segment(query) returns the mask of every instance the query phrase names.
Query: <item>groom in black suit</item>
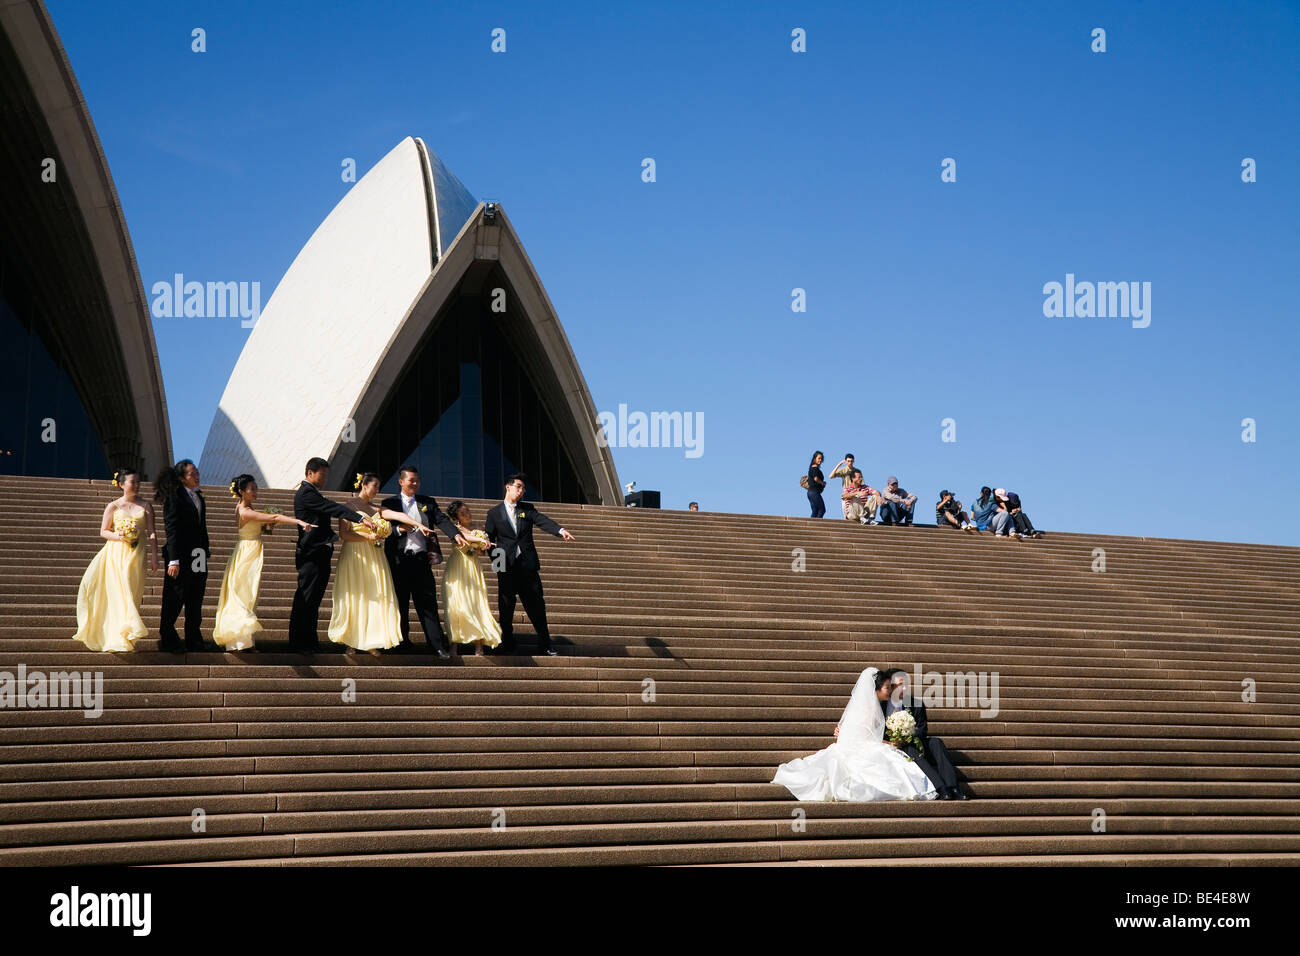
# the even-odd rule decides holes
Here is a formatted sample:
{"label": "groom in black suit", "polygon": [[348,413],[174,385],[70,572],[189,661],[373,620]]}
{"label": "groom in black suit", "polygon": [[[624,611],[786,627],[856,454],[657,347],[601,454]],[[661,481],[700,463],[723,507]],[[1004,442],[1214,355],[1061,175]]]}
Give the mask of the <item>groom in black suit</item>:
{"label": "groom in black suit", "polygon": [[[436,587],[432,567],[443,560],[436,536],[416,531],[400,524],[393,524],[393,531],[385,541],[385,551],[393,576],[404,648],[409,647],[409,604],[413,599],[429,649],[441,659],[450,658],[450,649],[439,620]],[[439,529],[458,545],[468,544],[434,498],[418,494],[420,479],[418,469],[408,464],[399,471],[400,494],[384,499],[382,508],[404,513],[425,526]]]}
{"label": "groom in black suit", "polygon": [[328,582],[334,541],[336,536],[331,518],[343,518],[353,522],[361,522],[373,530],[375,524],[371,519],[323,496],[319,491],[328,481],[329,463],[322,458],[314,457],[306,463],[305,478],[294,495],[294,513],[297,518],[315,526],[309,529],[299,527],[295,559],[298,575],[298,585],[294,596],[289,625],[290,649],[300,653],[314,653],[319,650],[318,633],[319,608]]}
{"label": "groom in black suit", "polygon": [[[159,649],[175,653],[204,650],[204,643],[201,631],[202,607],[207,581],[207,563],[210,559],[210,546],[206,518],[206,504],[199,487],[200,473],[192,460],[184,459],[174,465],[174,475],[159,480],[158,492],[163,498],[164,522],[166,541],[164,552],[167,564],[162,597]],[[185,615],[185,639],[183,647],[175,624],[183,606]]]}
{"label": "groom in black suit", "polygon": [[567,541],[575,540],[568,531],[521,499],[525,490],[526,478],[517,473],[506,480],[504,501],[488,511],[485,521],[485,533],[494,546],[491,555],[498,582],[498,608],[502,639],[499,650],[503,653],[516,653],[517,647],[513,633],[513,619],[517,598],[522,599],[525,610],[538,635],[539,650],[552,657],[558,653],[552,644],[547,623],[539,560],[533,539],[533,526]]}
{"label": "groom in black suit", "polygon": [[910,683],[907,673],[900,669],[892,669],[881,673],[885,686],[892,688],[888,696],[881,700],[881,708],[886,719],[897,710],[911,711],[916,724],[916,735],[924,749],[924,754],[914,745],[908,744],[903,749],[929,779],[937,790],[939,799],[950,800],[965,800],[969,798],[959,788],[956,772],[942,739],[928,736],[928,718],[925,706],[920,700],[914,700],[910,693]]}

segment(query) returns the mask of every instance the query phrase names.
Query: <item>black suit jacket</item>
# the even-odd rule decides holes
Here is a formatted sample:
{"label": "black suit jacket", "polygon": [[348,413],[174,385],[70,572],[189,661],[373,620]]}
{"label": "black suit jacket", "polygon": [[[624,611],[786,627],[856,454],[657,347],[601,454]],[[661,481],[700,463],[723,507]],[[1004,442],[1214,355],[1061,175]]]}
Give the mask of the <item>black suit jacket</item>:
{"label": "black suit jacket", "polygon": [[[456,526],[440,508],[434,498],[417,494],[415,500],[418,506],[422,506],[420,513],[421,523],[431,528],[435,527],[443,532],[450,540],[454,541],[459,532]],[[390,563],[396,563],[400,550],[404,549],[409,534],[417,533],[400,524],[394,524],[392,532],[385,541],[385,553]],[[400,494],[383,500],[381,506],[386,509],[404,513]],[[441,550],[435,535],[426,539],[430,551],[438,554],[438,564],[441,560]]]}
{"label": "black suit jacket", "polygon": [[304,479],[294,496],[294,514],[299,519],[315,525],[312,530],[298,529],[297,551],[304,554],[323,546],[331,546],[337,536],[330,518],[342,518],[359,523],[363,515],[327,498],[312,484]]}
{"label": "black suit jacket", "polygon": [[193,553],[194,549],[203,549],[205,564],[210,560],[210,545],[206,521],[207,515],[206,503],[201,491],[195,490],[203,505],[201,514],[196,509],[187,491],[182,486],[164,503],[164,526],[166,537],[164,552],[166,562],[178,561],[185,572],[191,570],[194,558]]}
{"label": "black suit jacket", "polygon": [[[559,537],[560,525],[536,510],[531,503],[521,501],[516,505],[517,533],[512,527],[503,502],[488,511],[484,529],[490,541],[504,550],[506,569],[540,570],[540,563],[533,539],[534,527]],[[495,557],[490,551],[489,557]]]}

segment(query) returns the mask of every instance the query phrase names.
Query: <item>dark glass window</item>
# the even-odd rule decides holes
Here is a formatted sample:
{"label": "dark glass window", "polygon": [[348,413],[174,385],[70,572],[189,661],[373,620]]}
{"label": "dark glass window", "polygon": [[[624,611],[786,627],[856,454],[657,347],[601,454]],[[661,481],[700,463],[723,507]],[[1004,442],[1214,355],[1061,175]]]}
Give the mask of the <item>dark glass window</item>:
{"label": "dark glass window", "polygon": [[[423,492],[442,498],[496,498],[501,495],[505,476],[522,470],[529,478],[528,499],[586,503],[575,469],[530,379],[494,316],[477,297],[454,298],[421,345],[369,434],[363,440],[353,471],[374,471],[384,477],[383,493],[397,493],[397,471],[408,463],[420,469]],[[353,475],[340,476],[338,488],[350,488]]]}
{"label": "dark glass window", "polygon": [[[45,346],[39,334],[25,323],[5,299],[0,298],[0,337],[12,362],[0,379],[0,401],[6,412],[0,416],[0,474],[84,478],[111,478],[111,469],[84,407],[68,375]],[[53,441],[46,441],[49,430],[44,421],[53,420]]]}

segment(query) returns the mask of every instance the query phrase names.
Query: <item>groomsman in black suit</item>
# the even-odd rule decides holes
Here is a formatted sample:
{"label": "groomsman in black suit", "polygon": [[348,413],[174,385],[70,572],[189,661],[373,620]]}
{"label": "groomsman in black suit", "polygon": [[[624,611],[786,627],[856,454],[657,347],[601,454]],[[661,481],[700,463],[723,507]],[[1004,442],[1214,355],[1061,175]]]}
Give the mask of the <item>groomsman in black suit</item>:
{"label": "groomsman in black suit", "polygon": [[[168,563],[163,587],[159,649],[175,653],[204,650],[204,642],[201,631],[202,607],[207,581],[207,563],[210,558],[210,546],[206,518],[206,504],[199,487],[200,477],[198,469],[190,459],[177,462],[171,475],[160,476],[157,495],[163,499],[164,523],[166,538],[164,553]],[[174,624],[183,607],[185,615],[185,639],[183,644]]]}
{"label": "groomsman in black suit", "polygon": [[558,654],[552,644],[547,623],[544,596],[539,572],[540,564],[533,539],[533,526],[567,541],[575,540],[568,531],[521,499],[525,491],[526,479],[519,473],[506,479],[504,503],[495,506],[487,513],[484,531],[495,547],[490,551],[493,565],[497,571],[499,620],[502,632],[501,653],[515,653],[517,648],[513,633],[513,617],[517,598],[522,599],[524,608],[538,635],[540,651],[550,656]]}
{"label": "groomsman in black suit", "polygon": [[[450,649],[439,620],[436,586],[432,568],[443,560],[436,536],[431,533],[422,533],[394,523],[393,531],[385,541],[385,552],[391,568],[398,605],[403,648],[409,648],[409,604],[413,599],[429,649],[443,659],[450,658]],[[455,525],[439,507],[434,498],[418,494],[421,479],[417,468],[407,465],[399,473],[400,494],[383,500],[382,508],[404,513],[426,527],[439,529],[458,545],[468,544]]]}
{"label": "groomsman in black suit", "polygon": [[295,560],[298,573],[298,583],[293,602],[289,626],[290,648],[299,653],[314,653],[319,650],[318,631],[319,608],[328,582],[334,542],[337,538],[331,518],[342,518],[374,528],[372,519],[325,497],[319,491],[328,481],[329,463],[322,458],[314,457],[306,463],[305,478],[294,495],[294,512],[296,517],[315,526],[309,530],[299,527]]}
{"label": "groomsman in black suit", "polygon": [[916,723],[916,736],[922,743],[924,754],[911,743],[903,748],[932,783],[938,792],[938,798],[945,800],[964,800],[969,799],[960,789],[955,768],[952,764],[942,738],[928,736],[928,718],[925,706],[921,701],[913,699],[910,693],[910,682],[907,673],[900,669],[893,669],[881,675],[892,685],[892,691],[886,699],[881,701],[882,712],[886,718],[898,709],[911,712]]}

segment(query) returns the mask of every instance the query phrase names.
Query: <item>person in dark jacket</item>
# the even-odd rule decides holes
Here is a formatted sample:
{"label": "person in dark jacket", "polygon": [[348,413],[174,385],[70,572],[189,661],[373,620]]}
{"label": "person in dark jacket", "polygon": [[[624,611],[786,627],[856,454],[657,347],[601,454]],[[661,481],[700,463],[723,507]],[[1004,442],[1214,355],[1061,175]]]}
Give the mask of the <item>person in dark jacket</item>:
{"label": "person in dark jacket", "polygon": [[[206,589],[210,545],[206,520],[206,503],[199,488],[200,476],[196,464],[184,458],[159,476],[155,496],[163,505],[166,542],[164,550],[167,566],[163,587],[159,649],[176,653],[203,650],[205,645],[201,631],[202,607]],[[185,637],[183,646],[175,624],[183,607],[185,615]]]}
{"label": "person in dark jacket", "polygon": [[[404,648],[409,647],[409,606],[413,601],[430,651],[442,659],[450,658],[450,649],[438,617],[438,600],[432,567],[444,561],[435,535],[415,531],[401,525],[395,525],[385,542],[385,550],[392,574],[399,611],[399,622]],[[382,508],[402,512],[423,525],[440,530],[459,546],[467,546],[468,542],[460,535],[452,521],[439,507],[434,498],[419,494],[420,476],[417,467],[406,465],[399,472],[400,494],[383,499]]]}
{"label": "person in dark jacket", "polygon": [[294,516],[314,527],[309,529],[299,528],[295,559],[298,577],[289,623],[290,648],[296,652],[311,654],[319,650],[318,628],[320,606],[328,582],[334,542],[337,538],[331,518],[340,518],[362,523],[372,530],[376,527],[372,519],[323,496],[319,490],[328,482],[329,462],[314,456],[305,466],[305,478],[294,495]]}
{"label": "person in dark jacket", "polygon": [[516,652],[517,646],[513,634],[513,618],[517,599],[521,599],[529,619],[538,635],[539,650],[549,656],[558,654],[550,638],[540,572],[540,564],[533,538],[534,527],[568,541],[576,540],[572,534],[522,499],[526,486],[526,478],[519,473],[507,478],[503,502],[488,510],[483,530],[494,546],[490,553],[498,582],[498,610],[502,636],[499,652],[507,654]]}
{"label": "person in dark jacket", "polygon": [[902,748],[930,780],[938,792],[940,800],[964,800],[969,798],[960,789],[956,772],[942,739],[928,735],[928,717],[925,706],[919,699],[914,699],[910,693],[910,681],[906,672],[900,669],[893,669],[882,673],[883,678],[892,683],[893,690],[888,699],[881,702],[882,711],[886,719],[896,710],[905,710],[911,712],[916,723],[916,737],[921,743],[921,749],[910,743]]}

